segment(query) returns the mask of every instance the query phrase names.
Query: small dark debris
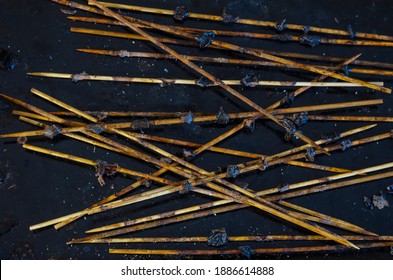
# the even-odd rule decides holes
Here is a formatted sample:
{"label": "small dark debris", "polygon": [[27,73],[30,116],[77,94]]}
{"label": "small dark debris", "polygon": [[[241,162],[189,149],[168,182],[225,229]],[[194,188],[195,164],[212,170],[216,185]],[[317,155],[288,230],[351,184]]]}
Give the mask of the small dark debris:
{"label": "small dark debris", "polygon": [[105,181],[103,178],[104,175],[109,176],[113,176],[118,171],[119,167],[117,164],[108,164],[106,161],[98,160],[96,162],[95,168],[96,166],[96,172],[95,177],[96,175],[97,179],[101,186],[105,185]]}
{"label": "small dark debris", "polygon": [[218,113],[216,118],[218,123],[221,124],[228,124],[228,123],[230,120],[230,118],[228,114],[226,114],[223,108],[224,107],[220,107],[219,112],[220,113]]}
{"label": "small dark debris", "polygon": [[206,87],[210,87],[215,85],[216,84],[207,78],[203,76],[199,79],[195,81],[195,84],[199,86],[204,88]]}
{"label": "small dark debris", "polygon": [[211,44],[214,40],[215,36],[215,33],[210,31],[209,32],[205,32],[201,34],[196,35],[195,38],[196,41],[199,42],[200,48],[205,48]]}
{"label": "small dark debris", "polygon": [[321,40],[321,38],[317,36],[304,35],[299,38],[299,42],[302,44],[307,45],[313,48],[320,44]]}
{"label": "small dark debris", "polygon": [[291,105],[294,102],[295,96],[292,92],[287,94],[286,93],[286,97],[282,99],[280,103],[283,107],[287,107]]}
{"label": "small dark debris", "polygon": [[77,12],[77,10],[73,10],[65,9],[62,8],[60,9],[63,14],[70,15],[75,15]]}
{"label": "small dark debris", "polygon": [[94,117],[95,117],[100,121],[101,121],[105,120],[108,116],[109,115],[103,112],[90,112],[89,114],[93,116]]}
{"label": "small dark debris", "polygon": [[381,191],[380,195],[373,195],[373,199],[372,201],[373,205],[379,209],[380,210],[384,208],[385,207],[389,207],[389,205],[388,201],[387,201]]}
{"label": "small dark debris", "polygon": [[84,70],[84,72],[77,74],[73,74],[71,77],[72,81],[75,82],[76,82],[87,79],[89,78],[89,74],[87,74]]}
{"label": "small dark debris", "polygon": [[0,49],[0,69],[4,71],[13,70],[16,66],[18,62],[17,56],[15,53],[8,49]]}
{"label": "small dark debris", "polygon": [[238,249],[242,255],[246,257],[248,259],[250,259],[254,252],[253,251],[251,247],[249,246],[239,246]]}
{"label": "small dark debris", "polygon": [[161,156],[160,161],[164,162],[168,164],[172,163],[172,160],[166,157],[162,157]]}
{"label": "small dark debris", "polygon": [[102,134],[100,133],[104,132],[104,128],[99,124],[89,124],[91,125],[87,125],[86,130],[92,132],[96,134]]}
{"label": "small dark debris", "polygon": [[179,192],[180,194],[184,194],[187,193],[192,190],[193,186],[192,185],[189,181],[186,181],[186,183],[184,183],[182,188]]}
{"label": "small dark debris", "polygon": [[289,141],[294,133],[296,133],[296,126],[294,124],[290,119],[285,118],[281,120],[280,121],[280,122],[286,131],[285,137],[284,137],[286,141]]}
{"label": "small dark debris", "polygon": [[260,171],[264,171],[265,170],[269,167],[269,163],[265,160],[263,160],[262,165],[259,169]]}
{"label": "small dark debris", "polygon": [[278,190],[281,194],[282,193],[286,191],[289,190],[289,184],[287,183],[283,184],[282,184],[278,186]]}
{"label": "small dark debris", "polygon": [[143,180],[143,183],[142,183],[146,188],[150,188],[152,185],[152,181],[150,180]]}
{"label": "small dark debris", "polygon": [[346,150],[352,146],[352,144],[351,140],[347,139],[349,140],[345,140],[340,143],[342,151],[345,151]]}
{"label": "small dark debris", "polygon": [[311,28],[309,27],[311,26],[304,26],[303,25],[302,30],[304,33],[305,34],[309,33]]}
{"label": "small dark debris", "polygon": [[237,165],[228,165],[226,173],[226,177],[229,178],[235,178],[240,174],[239,169]]}
{"label": "small dark debris", "polygon": [[239,16],[235,16],[230,14],[228,14],[227,8],[224,8],[223,11],[221,18],[221,20],[225,23],[231,23],[235,22],[239,20]]}
{"label": "small dark debris", "polygon": [[226,232],[225,228],[221,228],[217,229],[214,229],[212,230],[207,242],[208,246],[212,246],[217,247],[226,245],[228,241],[228,236]]}
{"label": "small dark debris", "polygon": [[132,127],[131,128],[135,130],[136,129],[145,129],[150,127],[150,122],[147,118],[143,118],[143,119],[133,121],[132,123]]}
{"label": "small dark debris", "polygon": [[354,32],[351,24],[350,23],[347,27],[347,30],[351,39],[355,39],[356,37],[356,32]]}
{"label": "small dark debris", "polygon": [[195,156],[193,152],[189,150],[185,149],[183,149],[183,156],[187,161],[193,159]]}
{"label": "small dark debris", "polygon": [[182,121],[183,121],[188,124],[191,124],[193,121],[194,117],[192,113],[191,114],[191,110],[187,115],[181,117]]}
{"label": "small dark debris", "polygon": [[177,6],[174,11],[173,16],[175,20],[182,21],[188,17],[189,13],[188,8],[184,6]]}
{"label": "small dark debris", "polygon": [[244,127],[246,128],[247,132],[253,132],[255,128],[256,124],[255,119],[251,120],[247,120],[245,123],[245,126]]}
{"label": "small dark debris", "polygon": [[4,218],[0,221],[0,236],[1,236],[9,232],[17,225],[17,221],[15,217],[11,214],[10,214]]}
{"label": "small dark debris", "polygon": [[351,72],[351,68],[347,65],[343,65],[340,70],[340,73],[344,74],[345,76],[349,76],[349,75]]}
{"label": "small dark debris", "polygon": [[280,32],[284,30],[286,27],[286,19],[281,19],[283,20],[278,21],[275,26],[274,28],[278,31]]}
{"label": "small dark debris", "polygon": [[18,137],[17,140],[17,144],[22,145],[26,144],[28,140],[29,139],[25,136],[20,136],[22,137]]}
{"label": "small dark debris", "polygon": [[49,127],[44,130],[44,136],[48,138],[52,139],[58,135],[62,130],[62,128],[58,126],[54,125],[53,125]]}
{"label": "small dark debris", "polygon": [[374,206],[373,205],[371,201],[368,197],[364,196],[363,200],[365,207],[369,209],[373,209]]}
{"label": "small dark debris", "polygon": [[315,155],[316,155],[315,150],[313,147],[308,147],[306,151],[305,158],[305,160],[310,162],[314,161]]}
{"label": "small dark debris", "polygon": [[257,76],[253,73],[249,73],[243,78],[242,78],[241,82],[244,86],[249,87],[253,87],[257,86],[259,81],[258,80]]}
{"label": "small dark debris", "polygon": [[302,126],[308,122],[308,113],[306,112],[301,112],[301,113],[293,115],[291,120],[297,127],[301,127]]}
{"label": "small dark debris", "polygon": [[387,189],[387,193],[391,195],[393,195],[393,185],[391,185],[386,188]]}
{"label": "small dark debris", "polygon": [[288,34],[275,34],[277,35],[273,35],[272,39],[277,40],[284,42],[293,41],[294,39],[292,35]]}

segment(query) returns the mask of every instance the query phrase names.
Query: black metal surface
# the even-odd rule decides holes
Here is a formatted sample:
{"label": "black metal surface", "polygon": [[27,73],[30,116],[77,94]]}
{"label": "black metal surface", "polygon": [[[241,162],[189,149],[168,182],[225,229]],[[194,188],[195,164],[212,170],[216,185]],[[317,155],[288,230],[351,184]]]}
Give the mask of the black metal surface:
{"label": "black metal surface", "polygon": [[[222,106],[226,113],[246,111],[251,109],[218,88],[174,85],[163,87],[152,85],[31,78],[26,76],[27,71],[44,71],[132,76],[199,79],[200,77],[178,62],[161,60],[103,57],[77,53],[76,48],[100,48],[137,51],[157,51],[155,47],[145,42],[101,37],[71,33],[70,26],[107,29],[103,26],[70,22],[61,11],[63,7],[48,1],[0,0],[0,47],[17,54],[18,61],[13,70],[0,71],[0,92],[18,98],[47,110],[59,109],[30,94],[30,88],[34,87],[80,109],[87,110],[174,111],[195,111],[217,113]],[[52,227],[34,232],[27,230],[30,225],[81,210],[134,181],[120,176],[108,178],[105,186],[100,186],[95,176],[94,168],[26,151],[13,140],[0,140],[0,258],[33,259],[128,259],[134,256],[111,255],[107,253],[108,245],[89,245],[67,246],[66,242],[72,238],[84,236],[84,231],[94,227],[205,202],[209,199],[193,193],[178,194],[130,206],[80,220],[56,232]],[[193,12],[221,15],[224,7],[228,8],[228,13],[238,15],[242,18],[264,19],[276,22],[285,18],[290,23],[345,29],[350,24],[354,31],[393,35],[393,3],[389,1],[239,1],[152,1],[142,3],[154,7],[175,9],[177,5],[185,5]],[[382,210],[365,208],[363,198],[384,192],[388,201],[393,204],[392,196],[386,193],[386,187],[392,184],[392,178],[290,200],[301,205],[351,222],[381,235],[393,235],[393,219],[392,208],[386,207]],[[212,229],[225,228],[228,235],[279,234],[307,233],[297,227],[284,223],[253,209],[245,209],[136,233],[131,236],[208,236]],[[318,88],[310,90],[294,101],[295,106],[384,98],[384,105],[368,109],[335,110],[333,114],[390,115],[393,105],[392,96],[364,89],[333,89]],[[362,53],[362,59],[386,62],[393,62],[392,52],[390,48],[330,46],[322,45],[312,48],[293,42],[279,42],[251,39],[215,38],[245,46],[347,57]],[[283,140],[283,132],[271,123],[257,122],[253,133],[240,132],[219,146],[272,155],[301,142],[288,143]],[[392,161],[392,140],[384,141],[333,153],[331,156],[315,156],[316,163],[355,169]],[[101,160],[144,172],[150,172],[156,169],[139,161],[98,149],[59,136],[52,140],[44,138],[28,139],[29,143],[97,160]],[[328,173],[287,166],[276,166],[267,170],[236,178],[248,183],[249,188],[257,190],[324,176]],[[292,72],[261,68],[197,63],[221,79],[240,79],[252,71],[261,80],[310,80],[315,76],[302,72]],[[234,122],[221,126],[190,124],[143,130],[147,133],[204,143],[233,127]],[[253,255],[252,258],[283,259],[291,258],[308,259],[392,259],[389,248],[346,252],[281,255]],[[179,22],[170,17],[133,13],[137,17],[165,24],[178,24],[193,27],[263,32],[268,29],[235,24],[214,23],[189,19]],[[363,125],[363,123],[310,122],[300,129],[313,140],[332,131],[340,132]],[[273,88],[239,88],[242,93],[264,107],[284,97],[291,89]],[[20,108],[0,99],[0,133],[36,129],[18,121],[17,117],[11,115],[11,110]],[[207,170],[212,170],[241,162],[247,159],[204,153],[192,161]],[[132,248],[207,249],[207,244],[136,244],[111,246]],[[200,55],[223,55],[220,51],[173,46],[182,53]],[[225,248],[278,246],[282,243],[233,243],[226,244]],[[393,127],[389,124],[380,124],[374,129],[361,134],[358,138],[385,132]],[[183,149],[156,144],[175,153]],[[386,77],[384,81],[388,87],[393,87],[392,79]],[[299,246],[307,243],[291,242],[283,245]],[[126,30],[111,26],[110,30]],[[140,5],[138,1],[123,1]],[[312,244],[332,244],[319,241]],[[76,15],[86,15],[79,10]],[[240,54],[231,57],[247,57]],[[146,256],[142,258],[160,258]]]}

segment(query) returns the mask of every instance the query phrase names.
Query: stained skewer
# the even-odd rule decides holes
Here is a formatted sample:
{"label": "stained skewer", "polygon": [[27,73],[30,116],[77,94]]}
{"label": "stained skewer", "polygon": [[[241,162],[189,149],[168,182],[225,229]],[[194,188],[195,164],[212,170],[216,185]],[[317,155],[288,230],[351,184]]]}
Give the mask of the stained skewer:
{"label": "stained skewer", "polygon": [[[114,82],[137,83],[141,83],[165,85],[198,85],[198,80],[170,78],[152,78],[138,77],[116,76],[97,75],[84,73],[76,74],[48,72],[31,72],[26,75],[38,77],[53,78],[70,79],[74,81],[109,81]],[[315,81],[311,82],[295,81],[256,81],[252,86],[279,87],[360,87],[363,86],[355,83],[339,82],[321,82]],[[244,86],[243,80],[223,80],[221,81],[227,85],[234,86]],[[383,86],[384,82],[368,82],[374,85]],[[218,83],[212,83],[206,87],[214,86],[218,86]]]}

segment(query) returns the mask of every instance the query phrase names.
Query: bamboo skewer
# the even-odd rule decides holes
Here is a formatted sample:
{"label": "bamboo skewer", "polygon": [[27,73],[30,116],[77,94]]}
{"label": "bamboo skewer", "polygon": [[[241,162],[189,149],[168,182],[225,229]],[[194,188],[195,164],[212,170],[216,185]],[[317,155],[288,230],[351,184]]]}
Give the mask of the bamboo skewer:
{"label": "bamboo skewer", "polygon": [[[199,250],[159,250],[137,249],[116,249],[110,248],[109,251],[110,254],[118,254],[145,255],[175,255],[179,256],[186,255],[238,255],[242,254],[241,250],[237,249],[227,250],[215,250],[211,249]],[[273,248],[253,248],[252,250],[254,254],[274,254],[308,252],[306,253],[313,252],[336,251],[345,250],[349,248],[343,246],[337,245],[325,245],[323,246],[315,246],[295,247]],[[361,244],[356,245],[361,249],[374,248],[385,247],[389,247],[393,245],[393,242],[371,242],[373,243]]]}
{"label": "bamboo skewer", "polygon": [[[203,29],[182,27],[180,26],[166,25],[174,30],[183,31],[190,33],[197,34],[210,31],[210,32],[214,32],[217,36],[240,37],[250,38],[257,39],[266,39],[270,40],[283,41],[281,35],[273,34],[232,31],[209,29]],[[393,47],[393,42],[380,41],[348,39],[326,38],[319,38],[319,43],[322,44],[345,45],[356,46],[364,46],[387,47]],[[107,19],[97,18],[83,17],[73,16],[69,16],[68,19],[76,21],[84,22],[88,22],[98,24],[113,25],[117,25],[124,26],[119,21]],[[294,35],[285,36],[285,42],[302,42],[302,36]],[[144,25],[136,24],[140,28],[144,28]]]}
{"label": "bamboo skewer", "polygon": [[[210,57],[185,55],[181,54],[186,58],[192,61],[198,61],[210,63],[228,64],[232,64],[249,65],[255,66],[274,67],[279,68],[294,69],[291,67],[285,66],[279,63],[264,61],[257,60],[237,59],[221,57]],[[93,49],[78,48],[77,51],[90,54],[105,55],[117,57],[128,58],[144,58],[167,59],[171,59],[175,60],[176,58],[168,54],[155,53],[141,52],[137,52],[122,50],[115,50]],[[376,69],[365,69],[361,68],[351,67],[350,72],[352,73],[374,75],[393,76],[393,71],[382,70]],[[334,71],[336,67],[328,66],[323,66],[319,65],[319,67],[327,70]],[[359,60],[355,60],[351,63],[354,63]]]}
{"label": "bamboo skewer", "polygon": [[[323,228],[310,224],[301,218],[299,219],[284,209],[273,204],[259,197],[256,197],[251,193],[233,184],[227,182],[219,178],[218,182],[231,188],[231,190],[210,183],[205,185],[214,190],[223,193],[231,197],[236,201],[248,204],[282,219],[298,225],[319,234],[326,236],[339,243],[348,246],[358,248],[347,240],[344,239],[339,236],[328,231]],[[143,146],[161,154],[183,165],[204,175],[210,174],[209,173],[174,156],[146,142],[144,142],[139,139],[137,142],[143,145]],[[38,95],[43,98],[52,102],[66,109],[72,109],[73,112],[83,117],[79,110],[71,107],[68,105],[59,101],[41,92]],[[124,136],[128,134],[118,130],[113,130],[117,133]],[[134,141],[134,137],[127,136]],[[184,176],[184,172],[179,174]],[[47,117],[51,114],[46,113]],[[215,138],[212,142],[217,140]],[[31,91],[34,93],[37,91]]]}
{"label": "bamboo skewer", "polygon": [[[203,242],[207,242],[209,238],[204,236],[195,236],[191,237],[139,237],[117,238],[111,238],[88,240],[82,243],[105,243],[109,244],[120,243],[184,243],[188,242],[192,243]],[[228,236],[228,242],[243,242],[247,241],[252,242],[261,242],[284,241],[324,241],[328,240],[324,237],[319,235],[255,235],[251,236]],[[348,235],[343,235],[343,237],[351,241],[393,241],[393,236],[370,236]]]}
{"label": "bamboo skewer", "polygon": [[[160,9],[138,6],[122,4],[106,2],[101,1],[97,3],[99,3],[104,6],[110,8],[129,10],[140,12],[152,13],[156,14],[173,16],[173,10],[164,9]],[[243,24],[261,26],[275,28],[277,22],[273,22],[240,18],[235,22],[239,24]],[[310,28],[310,32],[322,33],[339,35],[344,36],[348,36],[352,35],[347,31],[327,28],[322,28],[318,27],[308,26]],[[393,41],[393,36],[380,35],[369,33],[356,32],[356,37],[361,38],[365,38],[377,40]],[[188,17],[191,18],[222,22],[222,16],[211,15],[195,13],[188,13]],[[304,25],[286,24],[286,28],[293,30],[303,31]],[[94,1],[88,1],[89,5],[94,4]],[[65,2],[63,1],[54,1],[57,2]]]}
{"label": "bamboo skewer", "polygon": [[[170,78],[152,78],[138,77],[116,76],[93,75],[82,73],[78,74],[47,72],[31,72],[26,75],[38,77],[53,78],[69,79],[81,81],[110,81],[114,82],[137,83],[159,84],[180,85],[197,85],[197,80]],[[259,81],[255,83],[256,86],[275,87],[350,87],[362,87],[359,84],[343,82],[319,82],[315,81],[311,82],[293,81]],[[242,80],[222,80],[222,82],[228,85],[235,86],[243,85]],[[374,85],[383,86],[384,82],[368,82]],[[213,84],[210,86],[218,86],[218,84]]]}

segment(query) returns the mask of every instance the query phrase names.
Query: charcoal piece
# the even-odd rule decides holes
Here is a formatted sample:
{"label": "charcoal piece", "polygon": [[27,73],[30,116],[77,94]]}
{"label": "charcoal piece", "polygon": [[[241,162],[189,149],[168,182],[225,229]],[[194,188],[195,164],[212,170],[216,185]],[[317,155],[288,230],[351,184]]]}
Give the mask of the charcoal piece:
{"label": "charcoal piece", "polygon": [[229,178],[236,178],[240,173],[237,165],[228,165],[227,170],[226,177]]}
{"label": "charcoal piece", "polygon": [[373,197],[372,204],[380,210],[384,208],[385,207],[389,207],[389,203],[388,202],[382,193],[381,191],[380,195],[373,195]]}
{"label": "charcoal piece", "polygon": [[288,93],[285,98],[280,101],[280,105],[285,106],[283,107],[287,107],[289,106],[294,102],[295,96],[293,93]]}
{"label": "charcoal piece", "polygon": [[305,160],[310,162],[314,161],[315,155],[316,155],[315,150],[313,147],[308,147],[306,151],[305,158]]}
{"label": "charcoal piece", "polygon": [[340,73],[344,74],[345,76],[349,76],[349,75],[351,72],[351,68],[347,65],[343,65],[340,70]]}
{"label": "charcoal piece", "polygon": [[215,33],[210,31],[209,32],[205,32],[201,34],[196,35],[195,38],[196,41],[199,42],[200,48],[205,48],[211,44],[214,40],[215,36]]}
{"label": "charcoal piece", "polygon": [[194,158],[195,156],[195,155],[192,151],[185,149],[183,149],[183,157],[188,161]]}
{"label": "charcoal piece", "polygon": [[214,85],[216,84],[207,78],[203,76],[199,79],[195,81],[195,84],[199,86],[204,88],[205,87],[209,87]]}
{"label": "charcoal piece", "polygon": [[88,74],[84,71],[84,72],[78,74],[74,74],[71,76],[71,80],[74,82],[78,82],[79,81],[88,79],[90,75]]}
{"label": "charcoal piece", "polygon": [[284,183],[286,184],[282,184],[278,186],[278,190],[281,194],[282,193],[286,191],[290,189],[288,188],[290,188],[288,183]]}
{"label": "charcoal piece", "polygon": [[231,23],[235,22],[239,20],[239,16],[235,16],[227,13],[227,8],[224,8],[223,11],[221,18],[221,20],[225,23]]}
{"label": "charcoal piece", "polygon": [[393,195],[393,185],[391,185],[386,188],[387,189],[387,193],[391,195]]}
{"label": "charcoal piece", "polygon": [[132,123],[132,127],[130,128],[135,129],[142,129],[149,128],[150,126],[150,122],[147,118],[143,118],[143,119],[133,121]]}
{"label": "charcoal piece", "polygon": [[53,125],[49,127],[44,130],[44,136],[48,138],[52,139],[58,135],[62,130],[62,128],[58,126],[54,125]]}
{"label": "charcoal piece", "polygon": [[352,26],[351,24],[348,24],[347,29],[348,32],[350,37],[352,40],[356,38],[356,32],[353,31]]}
{"label": "charcoal piece", "polygon": [[26,144],[28,140],[29,139],[25,136],[20,136],[22,137],[18,137],[17,140],[17,144],[22,145]]}
{"label": "charcoal piece", "polygon": [[296,128],[295,124],[289,119],[285,118],[281,120],[280,121],[280,122],[285,129],[286,131],[286,133],[284,137],[286,141],[289,141],[294,133],[296,133]]}
{"label": "charcoal piece", "polygon": [[181,117],[181,118],[185,123],[190,124],[193,122],[194,117],[192,113],[191,114],[191,110],[187,115]]}
{"label": "charcoal piece", "polygon": [[212,246],[217,247],[226,245],[228,241],[228,236],[224,227],[219,229],[214,229],[212,230],[207,242],[208,246]]}
{"label": "charcoal piece", "polygon": [[309,27],[311,26],[304,26],[303,25],[302,30],[304,33],[305,34],[309,33],[311,28]]}
{"label": "charcoal piece", "polygon": [[368,197],[364,196],[363,200],[365,207],[369,209],[373,209],[374,206],[373,205],[371,201]]}
{"label": "charcoal piece", "polygon": [[4,71],[13,70],[16,66],[18,62],[17,55],[10,50],[8,49],[0,49],[0,69]]}
{"label": "charcoal piece", "polygon": [[251,120],[247,120],[245,123],[245,126],[244,126],[248,132],[253,132],[255,128],[255,119]]}
{"label": "charcoal piece", "polygon": [[246,257],[248,259],[250,259],[254,252],[253,251],[251,247],[249,246],[239,246],[238,249],[242,255]]}
{"label": "charcoal piece", "polygon": [[220,107],[219,112],[217,115],[216,120],[217,118],[217,123],[222,124],[227,124],[230,120],[230,118],[228,114],[226,114],[223,108],[224,107]]}
{"label": "charcoal piece", "polygon": [[286,27],[286,19],[281,19],[283,20],[278,21],[275,26],[274,28],[278,31],[280,32],[284,30]]}
{"label": "charcoal piece", "polygon": [[187,193],[192,190],[193,186],[192,185],[189,181],[186,181],[186,183],[184,183],[182,188],[179,192],[180,194],[184,194]]}
{"label": "charcoal piece", "polygon": [[300,127],[307,123],[308,121],[308,113],[306,112],[302,112],[298,114],[294,114],[292,118],[292,122],[298,127]]}
{"label": "charcoal piece", "polygon": [[294,39],[292,35],[286,34],[275,34],[277,35],[273,35],[272,39],[278,40],[284,42],[293,41]]}
{"label": "charcoal piece", "polygon": [[116,164],[109,164],[105,161],[99,160],[98,159],[95,163],[96,172],[95,175],[96,176],[98,181],[101,186],[105,185],[105,181],[103,177],[104,175],[108,176],[112,176],[118,172],[119,166]]}
{"label": "charcoal piece", "polygon": [[189,16],[189,12],[187,7],[183,6],[177,6],[174,11],[173,14],[174,19],[179,21],[183,21],[185,19]]}
{"label": "charcoal piece", "polygon": [[320,44],[321,40],[321,38],[317,36],[304,35],[299,38],[299,42],[302,44],[307,45],[313,48]]}
{"label": "charcoal piece", "polygon": [[242,77],[241,83],[245,86],[250,87],[254,87],[258,85],[258,79],[254,73],[248,73],[243,79]]}
{"label": "charcoal piece", "polygon": [[99,124],[89,124],[91,125],[87,125],[86,130],[92,132],[96,134],[102,134],[100,133],[104,132],[104,128]]}
{"label": "charcoal piece", "polygon": [[345,151],[346,150],[352,146],[352,144],[351,140],[347,139],[349,140],[345,140],[340,143],[342,151]]}

